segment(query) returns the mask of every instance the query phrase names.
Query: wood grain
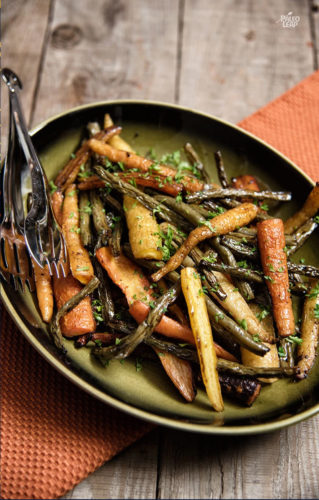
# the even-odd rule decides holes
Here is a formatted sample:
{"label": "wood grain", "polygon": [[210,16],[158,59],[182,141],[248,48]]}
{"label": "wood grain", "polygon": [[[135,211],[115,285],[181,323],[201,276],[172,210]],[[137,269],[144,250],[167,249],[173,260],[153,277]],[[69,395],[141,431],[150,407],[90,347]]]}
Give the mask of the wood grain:
{"label": "wood grain", "polygon": [[[180,84],[179,97],[182,104],[211,113],[235,123],[247,116],[297,83],[313,71],[313,59],[307,2],[296,0],[271,0],[264,2],[226,0],[222,2],[211,2],[211,0],[185,0],[185,6]],[[302,19],[294,29],[284,28],[279,21],[280,16],[291,11]]]}
{"label": "wood grain", "polygon": [[[28,122],[32,109],[34,95],[38,79],[38,75],[42,52],[45,42],[45,36],[48,20],[50,8],[50,0],[10,0],[2,3],[2,55],[1,66],[9,68],[17,72],[23,84],[23,91],[22,95],[23,107]],[[1,135],[2,153],[4,153],[7,147],[8,125],[8,100],[7,89],[5,85],[1,85],[1,100],[2,130]]]}
{"label": "wood grain", "polygon": [[317,498],[319,493],[319,480],[317,472],[317,463],[319,450],[316,436],[319,429],[319,418],[317,417],[293,427],[269,434],[243,437],[219,437],[191,435],[162,429],[159,474],[158,498],[184,499],[209,498],[235,499],[240,498],[248,499],[253,498]]}
{"label": "wood grain", "polygon": [[119,98],[139,98],[169,101],[174,100],[176,55],[177,51],[177,32],[178,2],[169,0],[135,0],[131,1],[95,0],[90,9],[87,0],[68,1],[58,0],[55,5],[53,19],[50,28],[50,38],[44,61],[41,83],[33,119],[34,124],[51,115],[77,105],[100,100],[109,100]]}
{"label": "wood grain", "polygon": [[309,8],[310,24],[312,39],[313,59],[314,69],[317,70],[319,69],[319,4],[318,0],[309,0]]}

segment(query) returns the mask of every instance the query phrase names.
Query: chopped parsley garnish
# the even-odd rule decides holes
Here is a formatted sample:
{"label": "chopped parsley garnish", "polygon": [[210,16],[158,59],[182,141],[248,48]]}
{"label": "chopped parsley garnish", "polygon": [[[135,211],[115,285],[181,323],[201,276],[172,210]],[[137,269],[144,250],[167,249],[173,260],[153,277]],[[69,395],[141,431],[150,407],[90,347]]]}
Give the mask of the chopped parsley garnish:
{"label": "chopped parsley garnish", "polygon": [[199,226],[203,226],[204,225],[208,227],[212,233],[216,232],[216,229],[212,227],[211,223],[209,222],[211,221],[205,220],[207,221],[203,221],[199,223]]}
{"label": "chopped parsley garnish", "polygon": [[141,371],[143,367],[142,364],[142,360],[140,358],[136,358],[136,370],[137,372]]}
{"label": "chopped parsley garnish", "polygon": [[246,269],[248,268],[248,264],[246,260],[241,260],[243,261],[238,261],[237,263],[237,267],[244,268],[242,269]]}
{"label": "chopped parsley garnish", "polygon": [[294,343],[298,344],[302,344],[303,340],[297,336],[295,336],[291,335],[286,338],[286,341],[293,344]]}
{"label": "chopped parsley garnish", "polygon": [[55,184],[53,180],[52,180],[49,182],[50,194],[53,194],[58,188]]}
{"label": "chopped parsley garnish", "polygon": [[202,260],[212,263],[216,263],[217,259],[218,258],[213,255],[209,255],[204,257],[203,256]]}
{"label": "chopped parsley garnish", "polygon": [[180,193],[176,196],[175,200],[178,204],[179,203],[183,201],[183,198],[181,193]]}
{"label": "chopped parsley garnish", "polygon": [[88,168],[87,170],[86,166],[85,163],[81,164],[80,169],[78,175],[79,179],[84,179],[89,177],[93,175],[93,174]]}
{"label": "chopped parsley garnish", "polygon": [[279,357],[285,358],[286,356],[286,354],[285,349],[281,346],[279,346],[278,349],[278,353]]}
{"label": "chopped parsley garnish", "polygon": [[265,308],[267,307],[263,308],[260,312],[256,314],[256,318],[260,321],[261,321],[266,318],[269,315],[270,311],[269,313],[269,308]]}
{"label": "chopped parsley garnish", "polygon": [[245,330],[247,330],[248,326],[247,325],[247,321],[248,320],[244,319],[240,321],[239,325]]}
{"label": "chopped parsley garnish", "polygon": [[225,212],[225,209],[222,207],[215,207],[217,208],[213,211],[209,211],[208,213],[208,217],[210,218],[213,218]]}
{"label": "chopped parsley garnish", "polygon": [[218,323],[220,319],[224,319],[224,317],[225,317],[223,313],[217,313],[215,316],[215,321]]}
{"label": "chopped parsley garnish", "polygon": [[316,319],[319,319],[319,304],[316,304],[314,311],[314,315]]}
{"label": "chopped parsley garnish", "polygon": [[271,277],[267,275],[264,275],[264,279],[272,283],[274,283],[274,279]]}
{"label": "chopped parsley garnish", "polygon": [[307,295],[307,297],[312,298],[317,297],[319,294],[319,282]]}

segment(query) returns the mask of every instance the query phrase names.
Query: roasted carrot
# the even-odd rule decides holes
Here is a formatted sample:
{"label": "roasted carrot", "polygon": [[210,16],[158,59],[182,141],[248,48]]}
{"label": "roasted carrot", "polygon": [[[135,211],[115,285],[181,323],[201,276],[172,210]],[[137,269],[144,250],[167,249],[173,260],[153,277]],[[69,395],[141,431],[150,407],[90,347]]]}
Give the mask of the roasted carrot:
{"label": "roasted carrot", "polygon": [[129,233],[129,240],[134,257],[138,259],[141,258],[161,260],[162,258],[162,253],[160,249],[162,245],[162,241],[159,235],[160,233],[160,229],[156,220],[151,211],[144,207],[141,203],[125,194],[122,201]]}
{"label": "roasted carrot", "polygon": [[302,379],[307,377],[309,371],[313,365],[315,359],[319,333],[319,280],[310,280],[311,286],[304,303],[302,319],[301,334],[302,343],[298,345],[297,354],[298,358],[297,369],[297,378]]}
{"label": "roasted carrot", "polygon": [[[67,338],[92,332],[96,329],[96,323],[93,315],[90,298],[86,297],[68,313],[61,319],[60,323],[62,332]],[[78,280],[76,280],[70,273],[66,278],[62,277],[58,278],[54,275],[53,282],[53,286],[54,294],[58,309],[60,309],[68,300],[81,291],[82,287]]]}
{"label": "roasted carrot", "polygon": [[258,184],[255,178],[251,175],[243,175],[232,179],[232,186],[237,189],[251,190],[254,191],[260,191],[259,185]]}
{"label": "roasted carrot", "polygon": [[53,294],[52,283],[50,273],[47,265],[42,268],[32,259],[32,264],[34,272],[35,282],[39,308],[40,310],[43,321],[48,323],[52,320],[54,302],[53,299]]}
{"label": "roasted carrot", "polygon": [[120,172],[118,176],[127,182],[134,183],[139,186],[148,187],[152,188],[170,195],[175,197],[183,190],[183,186],[181,183],[173,182],[166,182],[167,178],[160,176],[156,176],[134,172],[129,171],[126,173]]}
{"label": "roasted carrot", "polygon": [[165,371],[175,386],[183,397],[189,402],[191,402],[195,399],[196,393],[194,382],[194,378],[191,364],[187,361],[179,358],[173,354],[166,352],[154,347],[154,349],[158,356]]}
{"label": "roasted carrot", "polygon": [[[116,149],[108,144],[107,144],[95,139],[91,139],[88,141],[91,149],[96,153],[102,156],[106,156],[112,162],[122,163],[125,167],[137,169],[142,172],[151,174],[152,173],[168,178],[174,179],[177,173],[175,169],[166,165],[160,165],[154,164],[154,162],[148,159],[130,152]],[[188,176],[184,176],[180,181],[186,190],[190,192],[194,192],[202,190],[204,187],[204,183],[195,178]]]}
{"label": "roasted carrot", "polygon": [[94,275],[93,267],[88,252],[83,246],[79,232],[80,232],[80,227],[78,201],[76,186],[73,184],[68,187],[65,194],[65,199],[63,205],[63,219],[62,230],[67,246],[71,271],[74,277],[79,280],[82,284],[86,284],[91,280]]}
{"label": "roasted carrot", "polygon": [[62,227],[63,219],[63,214],[62,210],[64,198],[64,196],[61,190],[57,188],[51,196],[51,203],[54,216],[59,225]]}
{"label": "roasted carrot", "polygon": [[152,274],[152,281],[158,281],[169,272],[173,271],[180,266],[185,258],[190,252],[194,248],[201,242],[206,239],[220,235],[223,235],[238,228],[246,225],[254,219],[259,209],[253,203],[243,203],[237,207],[223,213],[208,221],[203,225],[193,230],[185,241],[175,254],[170,259],[160,270]]}
{"label": "roasted carrot", "polygon": [[302,208],[285,222],[285,234],[291,234],[304,224],[308,219],[316,215],[319,210],[319,182],[317,182],[315,186],[310,193],[305,202]]}
{"label": "roasted carrot", "polygon": [[224,407],[223,402],[217,369],[217,357],[213,341],[213,337],[200,278],[194,272],[193,268],[183,268],[181,272],[181,280],[183,293],[185,297],[193,333],[195,339],[198,356],[200,364],[202,378],[205,386],[208,397],[213,407],[217,411],[223,411]]}
{"label": "roasted carrot", "polygon": [[289,287],[289,282],[287,264],[287,257],[284,250],[285,246],[284,225],[282,219],[270,219],[260,222],[257,226],[257,237],[262,266],[269,291],[272,299],[273,313],[279,336],[286,337],[295,333],[295,324]]}

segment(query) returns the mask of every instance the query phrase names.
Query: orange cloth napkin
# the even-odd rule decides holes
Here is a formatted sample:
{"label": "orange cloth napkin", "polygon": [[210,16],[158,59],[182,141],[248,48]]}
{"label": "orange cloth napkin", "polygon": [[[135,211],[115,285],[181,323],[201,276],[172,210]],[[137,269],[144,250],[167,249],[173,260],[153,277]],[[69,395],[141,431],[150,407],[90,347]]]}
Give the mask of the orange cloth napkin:
{"label": "orange cloth napkin", "polygon": [[[103,404],[79,389],[54,370],[28,343],[17,329],[6,312],[2,310],[0,357],[2,376],[1,463],[1,496],[6,499],[37,498],[53,498],[61,496],[101,465],[149,431],[153,426],[123,414]],[[295,87],[248,118],[242,121],[239,125],[262,138],[288,156],[315,179],[319,179],[319,72],[315,72]]]}

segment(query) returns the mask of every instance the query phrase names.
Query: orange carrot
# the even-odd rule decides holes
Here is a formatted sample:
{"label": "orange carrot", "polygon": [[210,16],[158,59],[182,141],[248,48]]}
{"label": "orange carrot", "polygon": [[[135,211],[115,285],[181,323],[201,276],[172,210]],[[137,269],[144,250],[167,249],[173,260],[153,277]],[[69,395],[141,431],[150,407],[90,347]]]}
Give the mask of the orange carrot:
{"label": "orange carrot", "polygon": [[[90,139],[88,142],[91,149],[96,153],[103,156],[106,156],[110,161],[123,163],[124,166],[128,168],[135,168],[144,173],[152,173],[152,169],[155,174],[165,177],[171,177],[173,180],[178,172],[171,167],[166,165],[160,165],[154,164],[154,162],[148,159],[130,152],[119,150],[96,139]],[[187,191],[192,192],[201,191],[204,187],[204,183],[195,178],[185,175],[180,181],[181,183]]]}
{"label": "orange carrot", "polygon": [[310,218],[316,215],[319,210],[319,182],[317,182],[315,186],[310,193],[301,209],[291,217],[285,222],[285,234],[291,234],[295,231],[302,225]]}
{"label": "orange carrot", "polygon": [[[96,323],[92,311],[90,298],[86,297],[60,320],[62,334],[67,337],[72,337],[78,335],[82,335],[94,331],[96,327]],[[76,280],[70,273],[66,278],[62,277],[58,278],[54,275],[53,286],[54,294],[58,309],[60,309],[68,300],[81,291],[82,287],[78,280]]]}
{"label": "orange carrot", "polygon": [[255,191],[260,191],[260,190],[259,186],[254,176],[249,175],[243,175],[233,179],[232,182],[233,187],[237,189],[241,189]]}
{"label": "orange carrot", "polygon": [[193,248],[206,239],[220,235],[222,235],[246,225],[252,221],[256,216],[258,209],[253,203],[243,203],[237,207],[219,215],[209,221],[207,221],[205,225],[198,227],[191,232],[188,237],[177,251],[162,268],[151,276],[153,281],[158,281],[169,272],[174,270],[181,265],[185,258]]}
{"label": "orange carrot", "polygon": [[278,332],[281,337],[286,337],[295,333],[295,325],[289,288],[289,282],[287,266],[287,257],[284,251],[285,244],[284,225],[282,219],[270,219],[259,223],[257,226],[257,234],[259,250],[263,269],[272,301],[274,318],[277,326]]}
{"label": "orange carrot", "polygon": [[39,307],[43,321],[49,323],[51,320],[53,312],[53,294],[51,278],[49,270],[47,265],[42,268],[32,259],[32,264],[34,271],[35,282],[36,286],[36,290],[38,301]]}
{"label": "orange carrot", "polygon": [[112,281],[119,287],[125,295],[129,305],[130,305],[137,300],[150,302],[154,300],[154,296],[152,295],[149,282],[142,272],[141,268],[128,259],[125,255],[121,254],[117,257],[114,257],[109,247],[101,247],[96,252],[96,257],[107,272]]}
{"label": "orange carrot", "polygon": [[63,219],[62,208],[63,204],[64,196],[61,190],[57,189],[51,196],[51,203],[53,212],[56,220],[61,227],[62,227]]}

